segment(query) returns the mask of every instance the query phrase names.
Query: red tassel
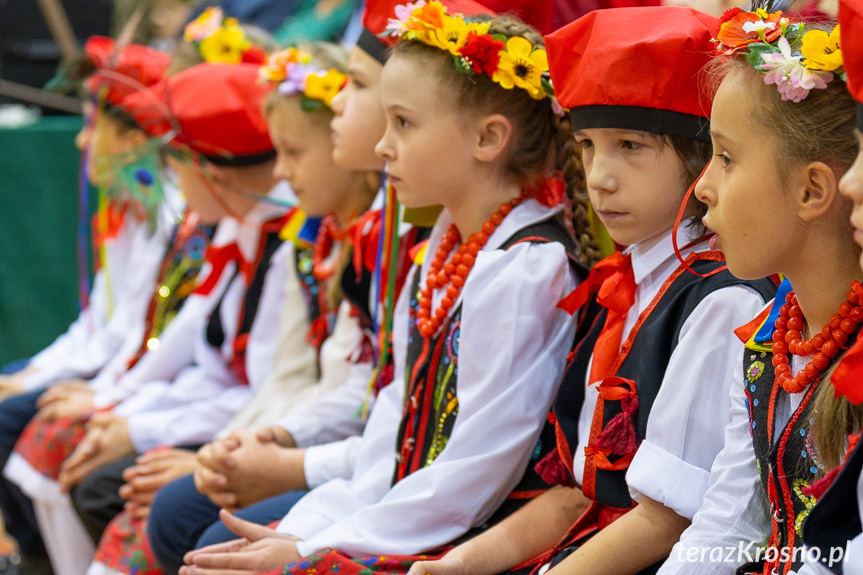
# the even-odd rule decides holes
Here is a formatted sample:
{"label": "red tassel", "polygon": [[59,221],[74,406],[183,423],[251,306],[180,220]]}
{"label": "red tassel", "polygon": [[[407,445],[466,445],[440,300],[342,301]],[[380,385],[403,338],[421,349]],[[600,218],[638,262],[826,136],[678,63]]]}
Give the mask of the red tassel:
{"label": "red tassel", "polygon": [[574,487],[574,484],[569,473],[555,448],[539,461],[534,468],[538,475],[549,485],[562,485],[568,487]]}
{"label": "red tassel", "polygon": [[634,426],[631,416],[638,410],[639,404],[637,396],[624,397],[620,402],[624,411],[611,419],[596,439],[597,446],[602,449],[608,449],[613,455],[626,455],[635,451],[637,447]]}
{"label": "red tassel", "polygon": [[329,335],[329,325],[326,317],[320,316],[313,321],[306,335],[307,343],[313,347],[319,348]]}
{"label": "red tassel", "polygon": [[812,484],[812,485],[802,490],[803,493],[808,496],[813,497],[817,500],[823,496],[836,480],[842,467],[841,466],[829,472],[826,476]]}

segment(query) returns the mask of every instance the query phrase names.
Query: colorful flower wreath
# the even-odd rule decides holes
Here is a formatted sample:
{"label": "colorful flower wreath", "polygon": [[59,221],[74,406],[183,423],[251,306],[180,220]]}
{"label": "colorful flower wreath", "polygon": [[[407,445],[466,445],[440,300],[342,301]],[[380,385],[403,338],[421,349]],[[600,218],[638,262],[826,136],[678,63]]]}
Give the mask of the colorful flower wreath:
{"label": "colorful flower wreath", "polygon": [[312,56],[295,48],[289,48],[270,55],[266,64],[259,69],[259,76],[263,81],[275,83],[279,83],[278,90],[285,95],[302,94],[302,109],[306,111],[312,111],[320,109],[325,106],[330,109],[332,100],[345,85],[347,77],[336,69],[320,70],[312,65]]}
{"label": "colorful flower wreath", "polygon": [[489,33],[490,23],[467,20],[460,14],[448,15],[446,6],[437,0],[419,1],[395,7],[395,18],[389,19],[383,35],[418,41],[450,53],[459,72],[467,74],[485,74],[505,89],[522,88],[534,99],[550,98],[556,112],[561,113],[562,109],[557,103],[549,76],[546,49],[535,46],[523,37]]}
{"label": "colorful flower wreath", "polygon": [[196,43],[203,60],[209,63],[229,63],[233,64],[243,62],[248,63],[261,64],[265,62],[267,56],[261,48],[252,44],[248,39],[243,29],[235,18],[225,18],[222,9],[218,7],[208,7],[203,13],[185,26],[183,39],[186,43]]}
{"label": "colorful flower wreath", "polygon": [[724,12],[716,40],[720,54],[730,56],[738,52],[746,51],[746,61],[758,71],[765,73],[764,80],[766,84],[775,84],[783,100],[789,100],[796,103],[804,99],[812,89],[822,89],[838,75],[842,81],[846,81],[840,43],[840,30],[838,24],[830,33],[820,30],[810,30],[804,33],[804,22],[793,22],[780,11],[769,14],[763,9],[748,12],[735,8]]}

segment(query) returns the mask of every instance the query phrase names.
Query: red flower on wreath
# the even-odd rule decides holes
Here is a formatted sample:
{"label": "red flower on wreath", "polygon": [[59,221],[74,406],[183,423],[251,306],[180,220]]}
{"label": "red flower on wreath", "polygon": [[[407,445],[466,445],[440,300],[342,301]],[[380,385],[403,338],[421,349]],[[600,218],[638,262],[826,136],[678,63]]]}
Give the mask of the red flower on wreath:
{"label": "red flower on wreath", "polygon": [[[721,24],[717,38],[721,44],[720,49],[724,55],[730,55],[752,43],[760,42],[773,43],[782,35],[782,12],[778,11],[763,17],[754,12],[746,12],[740,11]],[[744,30],[744,25],[757,23],[764,38],[756,30],[750,31]],[[724,21],[727,13],[723,17]]]}
{"label": "red flower on wreath", "polygon": [[468,59],[475,73],[484,73],[492,77],[497,70],[500,60],[500,52],[505,49],[505,45],[502,41],[494,39],[490,34],[483,34],[481,35],[471,30],[468,35],[465,45],[460,49],[459,53],[464,57]]}
{"label": "red flower on wreath", "polygon": [[736,8],[731,8],[724,11],[720,19],[720,26],[726,22],[730,21],[732,19],[737,15],[744,12],[741,8],[734,7]]}

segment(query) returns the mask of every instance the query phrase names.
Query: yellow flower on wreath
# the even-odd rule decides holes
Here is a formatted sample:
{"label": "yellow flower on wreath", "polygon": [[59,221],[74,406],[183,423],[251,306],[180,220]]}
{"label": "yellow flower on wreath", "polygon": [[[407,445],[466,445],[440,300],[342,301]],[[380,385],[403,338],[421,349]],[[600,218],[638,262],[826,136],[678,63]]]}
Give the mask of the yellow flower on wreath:
{"label": "yellow flower on wreath", "polygon": [[515,36],[508,39],[506,43],[506,50],[501,51],[498,68],[492,79],[506,89],[511,89],[516,86],[526,90],[532,98],[539,100],[544,98],[546,94],[542,85],[542,74],[548,71],[548,62],[546,50],[542,48],[533,49],[532,43],[523,37]]}
{"label": "yellow flower on wreath", "polygon": [[208,37],[202,40],[199,47],[201,55],[207,63],[239,63],[242,59],[242,53],[251,46],[243,30],[235,19],[231,18],[225,20],[224,26]]}
{"label": "yellow flower on wreath", "polygon": [[344,85],[348,77],[334,69],[330,69],[324,75],[310,74],[306,80],[306,88],[303,94],[308,98],[322,102],[328,107],[331,107],[331,101],[337,95]]}
{"label": "yellow flower on wreath", "polygon": [[803,63],[806,68],[816,70],[834,71],[843,65],[843,59],[840,41],[840,28],[838,24],[829,34],[822,30],[810,30],[803,35],[801,53],[805,59]]}
{"label": "yellow flower on wreath", "polygon": [[445,15],[443,19],[442,27],[429,31],[425,42],[448,52],[454,56],[460,56],[459,50],[465,45],[470,32],[474,32],[478,35],[483,35],[489,32],[489,23],[469,23],[459,16],[453,16]]}

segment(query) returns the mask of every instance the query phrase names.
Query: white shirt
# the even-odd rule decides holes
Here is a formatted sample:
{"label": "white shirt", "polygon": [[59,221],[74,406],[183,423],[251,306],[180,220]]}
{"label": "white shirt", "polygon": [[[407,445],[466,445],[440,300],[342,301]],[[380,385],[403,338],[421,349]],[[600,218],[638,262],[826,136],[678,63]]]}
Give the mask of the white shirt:
{"label": "white shirt", "polygon": [[[733,384],[730,390],[731,416],[724,433],[724,446],[714,462],[703,505],[659,572],[662,575],[690,573],[696,568],[699,575],[733,575],[739,566],[749,560],[745,555],[740,562],[736,553],[729,560],[717,561],[687,559],[695,553],[689,549],[710,549],[748,548],[754,555],[754,548],[768,540],[772,531],[772,522],[765,490],[762,486],[751,436],[743,369],[744,353],[759,353],[745,348],[741,351],[742,343],[737,348]],[[781,394],[776,409],[774,431],[782,430],[803,399],[804,393],[794,394]],[[809,357],[791,356],[792,371],[796,372],[808,363]]]}
{"label": "white shirt", "polygon": [[[639,447],[626,475],[631,495],[637,501],[644,495],[665,505],[683,517],[691,518],[701,505],[713,459],[722,447],[722,430],[728,420],[729,407],[728,392],[737,365],[734,329],[750,320],[764,305],[762,297],[748,286],[729,286],[713,292],[697,305],[680,329],[678,344],[669,360],[661,386],[650,413],[645,438]],[[680,264],[674,252],[670,231],[629,248],[636,287],[634,303],[626,317],[621,343],[625,341],[639,316],[650,304],[664,283]],[[584,450],[587,444],[598,395],[598,382],[586,382],[586,394],[579,421],[579,444],[573,463],[577,483],[582,484],[585,460]],[[678,244],[683,247],[694,239],[690,230],[682,225],[678,231]],[[706,250],[706,241],[683,251],[683,258],[692,252]]]}
{"label": "white shirt", "polygon": [[[211,440],[249,400],[273,369],[278,342],[278,326],[284,299],[284,290],[289,244],[283,243],[273,255],[266,273],[256,315],[249,334],[245,364],[247,369],[248,385],[242,385],[229,366],[233,352],[232,347],[238,328],[239,312],[248,286],[241,273],[234,277],[235,264],[228,264],[207,302],[213,304],[219,298],[212,293],[224,294],[220,308],[221,321],[225,336],[222,348],[214,349],[206,340],[206,321],[200,317],[177,325],[177,329],[188,327],[197,329],[189,343],[180,344],[176,350],[169,347],[178,337],[169,333],[176,323],[177,317],[163,333],[158,353],[164,360],[154,356],[152,361],[146,362],[149,352],[131,372],[163,369],[167,372],[179,370],[174,377],[138,382],[133,393],[115,408],[115,414],[127,417],[129,433],[136,450],[142,452],[160,445],[194,445]],[[212,245],[229,244],[233,236],[244,258],[251,262],[256,256],[261,224],[283,212],[283,208],[260,202],[248,213],[242,223],[230,218],[222,219]],[[177,362],[177,355],[187,356],[191,345],[191,363]],[[270,193],[279,197],[287,193],[280,186]],[[194,303],[191,296],[182,309]],[[206,277],[206,268],[201,277]]]}
{"label": "white shirt", "polygon": [[165,194],[154,232],[149,229],[149,224],[128,214],[117,236],[105,241],[106,264],[95,274],[89,298],[89,306],[81,312],[65,333],[58,337],[51,345],[34,356],[29,365],[37,370],[25,378],[24,385],[29,390],[36,390],[66,379],[93,377],[101,371],[106,373],[106,377],[114,377],[125,369],[123,360],[137,349],[143,336],[146,313],[160,265],[176,222],[182,214],[184,205],[180,192],[166,181],[163,187]]}
{"label": "white shirt", "polygon": [[[448,443],[435,461],[392,486],[397,436],[404,403],[404,382],[396,381],[380,392],[363,435],[353,478],[328,481],[298,502],[276,529],[300,537],[299,552],[305,556],[321,548],[332,547],[354,556],[370,554],[411,554],[446,544],[487,519],[511,492],[525,470],[565,366],[565,358],[574,334],[574,320],[555,305],[576,286],[563,246],[556,243],[540,244],[522,243],[505,250],[496,249],[517,230],[551,216],[555,212],[530,200],[513,209],[480,253],[463,289],[458,384],[459,411]],[[410,300],[416,296],[410,288],[403,290],[395,311],[393,339],[395,372],[399,380],[405,372]],[[433,229],[426,254],[434,254],[451,219],[445,210]],[[417,272],[425,278],[431,255],[420,268],[414,266],[405,286]],[[438,307],[438,292],[432,307]]]}

